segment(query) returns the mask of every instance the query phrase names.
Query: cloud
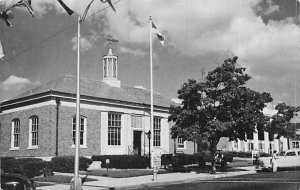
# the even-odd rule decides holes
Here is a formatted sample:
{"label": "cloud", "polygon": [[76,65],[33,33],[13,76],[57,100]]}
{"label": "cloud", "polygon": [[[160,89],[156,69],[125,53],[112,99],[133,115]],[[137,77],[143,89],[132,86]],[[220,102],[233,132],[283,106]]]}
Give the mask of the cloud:
{"label": "cloud", "polygon": [[[81,37],[80,40],[80,48],[81,52],[85,52],[93,47],[92,41],[90,41],[86,38],[85,37]],[[74,36],[71,41],[72,41],[73,44],[72,49],[73,51],[77,51],[78,46],[77,45],[77,36]]]}
{"label": "cloud", "polygon": [[147,54],[147,53],[143,51],[140,49],[132,49],[128,47],[121,46],[120,49],[121,52],[131,54],[135,56],[143,56]]}
{"label": "cloud", "polygon": [[0,90],[7,91],[16,91],[21,90],[27,87],[31,87],[36,86],[40,84],[40,82],[33,82],[28,79],[20,77],[14,76],[16,75],[11,75],[5,80],[0,83]]}
{"label": "cloud", "polygon": [[[85,52],[93,47],[94,47],[95,43],[96,42],[102,37],[104,36],[99,34],[95,31],[91,31],[91,34],[86,36],[81,36],[80,39],[80,44],[81,52]],[[73,51],[77,51],[77,33],[72,39],[71,41],[73,45],[72,48]]]}

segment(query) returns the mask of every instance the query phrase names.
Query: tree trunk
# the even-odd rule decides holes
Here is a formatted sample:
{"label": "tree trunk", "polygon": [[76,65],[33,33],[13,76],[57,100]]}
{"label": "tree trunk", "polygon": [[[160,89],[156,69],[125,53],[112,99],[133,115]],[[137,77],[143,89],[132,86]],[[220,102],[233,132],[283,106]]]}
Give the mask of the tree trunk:
{"label": "tree trunk", "polygon": [[211,174],[215,174],[216,172],[216,165],[215,167],[216,160],[215,155],[216,157],[217,144],[214,142],[210,142],[210,147],[211,163]]}

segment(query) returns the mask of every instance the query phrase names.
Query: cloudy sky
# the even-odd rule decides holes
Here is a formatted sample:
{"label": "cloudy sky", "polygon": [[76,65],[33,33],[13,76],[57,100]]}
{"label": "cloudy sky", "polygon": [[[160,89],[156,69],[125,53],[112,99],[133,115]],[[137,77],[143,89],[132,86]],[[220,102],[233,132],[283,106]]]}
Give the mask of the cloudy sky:
{"label": "cloudy sky", "polygon": [[[122,85],[131,86],[142,86],[149,89],[150,85],[149,46],[149,16],[153,17],[153,22],[166,38],[166,44],[163,48],[158,40],[153,40],[154,83],[154,90],[171,98],[176,97],[179,87],[190,78],[200,80],[203,72],[208,72],[221,64],[225,59],[237,55],[239,59],[239,64],[247,68],[246,72],[252,77],[247,86],[261,92],[270,92],[274,99],[274,103],[283,102],[294,105],[300,105],[300,39],[300,32],[297,9],[296,0],[160,0],[113,0],[116,13],[105,3],[95,0],[90,9],[86,20],[81,30],[82,41],[81,58],[81,76],[98,80],[102,80],[102,56],[108,52],[107,34],[120,41],[113,45],[113,51],[119,58],[119,79]],[[32,7],[36,17],[31,17],[26,8],[12,8],[14,14],[13,27],[7,27],[5,23],[0,20],[0,38],[5,56],[0,61],[0,101],[7,100],[27,90],[64,75],[76,75],[77,45],[77,17],[83,13],[90,0],[62,0],[76,13],[71,16],[67,14],[56,0],[32,0]],[[4,10],[17,1],[9,0],[0,0],[0,10]]]}

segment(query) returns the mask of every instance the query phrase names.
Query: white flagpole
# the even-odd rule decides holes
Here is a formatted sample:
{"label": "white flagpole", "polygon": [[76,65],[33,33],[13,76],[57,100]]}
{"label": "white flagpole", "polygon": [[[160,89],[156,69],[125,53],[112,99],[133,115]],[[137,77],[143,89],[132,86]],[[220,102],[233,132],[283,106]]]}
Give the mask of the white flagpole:
{"label": "white flagpole", "polygon": [[296,0],[296,26],[298,23],[298,0]]}
{"label": "white flagpole", "polygon": [[[152,50],[152,20],[151,15],[149,20],[150,32],[150,82],[151,88],[150,86],[151,94],[151,105],[150,122],[150,129],[151,133],[150,142],[150,147],[152,147],[151,150],[153,150],[153,135],[154,137],[153,130],[153,120],[154,122],[153,115],[153,67]],[[150,157],[149,157],[151,165],[150,167],[154,166],[153,165],[153,155],[152,153]],[[150,156],[150,151],[149,154]]]}

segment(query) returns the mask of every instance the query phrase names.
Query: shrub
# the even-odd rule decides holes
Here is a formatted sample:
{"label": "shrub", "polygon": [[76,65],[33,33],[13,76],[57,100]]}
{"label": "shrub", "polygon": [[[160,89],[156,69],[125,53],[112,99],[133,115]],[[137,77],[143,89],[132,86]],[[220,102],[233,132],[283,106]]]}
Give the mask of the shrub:
{"label": "shrub", "polygon": [[166,166],[171,164],[172,162],[172,154],[162,154],[161,157],[161,165],[162,165]]}
{"label": "shrub", "polygon": [[2,157],[1,160],[1,170],[6,173],[11,173],[22,174],[23,172],[23,170],[21,166],[17,160],[13,157]]}
{"label": "shrub", "polygon": [[[59,172],[63,172],[70,173],[74,172],[74,164],[75,160],[74,156],[61,156],[59,157],[53,157],[51,160],[51,161],[53,165],[53,171]],[[80,157],[79,160],[79,170],[83,170],[86,171],[89,166],[92,162],[92,160],[88,158],[84,157]]]}
{"label": "shrub", "polygon": [[259,157],[271,157],[272,155],[273,154],[262,152],[260,152],[259,155]]}
{"label": "shrub", "polygon": [[109,168],[124,169],[130,169],[147,168],[149,165],[149,158],[143,156],[135,155],[95,155],[91,157],[93,161],[101,161],[101,167],[107,168],[106,167],[106,159],[109,159],[110,161]]}
{"label": "shrub", "polygon": [[200,155],[198,154],[177,154],[174,158],[173,154],[162,154],[161,157],[161,165],[166,165],[164,166],[171,164],[179,166],[195,164],[199,163],[198,162],[198,160]]}
{"label": "shrub", "polygon": [[33,178],[33,177],[41,175],[45,167],[45,162],[47,161],[37,160],[35,161],[33,161],[25,162],[23,166],[24,175],[25,175],[29,178]]}
{"label": "shrub", "polygon": [[228,154],[234,157],[249,158],[253,157],[252,156],[252,153],[251,152],[247,152],[233,151],[225,151],[223,152],[224,156],[226,154]]}
{"label": "shrub", "polygon": [[199,155],[195,154],[185,154],[184,157],[184,164],[186,165],[197,164],[198,163]]}
{"label": "shrub", "polygon": [[2,171],[6,173],[10,173],[21,174],[26,176],[29,178],[33,178],[33,177],[41,175],[41,174],[44,169],[44,168],[50,163],[42,160],[43,159],[35,158],[28,158],[16,159],[12,157],[3,157],[5,158],[1,158],[1,167]]}

